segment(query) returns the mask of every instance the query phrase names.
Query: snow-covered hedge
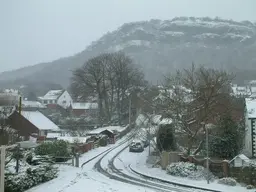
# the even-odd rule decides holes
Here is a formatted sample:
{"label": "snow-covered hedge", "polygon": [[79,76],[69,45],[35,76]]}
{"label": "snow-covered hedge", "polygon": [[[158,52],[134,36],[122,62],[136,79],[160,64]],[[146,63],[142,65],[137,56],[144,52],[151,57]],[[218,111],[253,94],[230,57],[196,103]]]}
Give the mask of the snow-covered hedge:
{"label": "snow-covered hedge", "polygon": [[[174,163],[170,164],[167,168],[167,174],[173,175],[174,176],[185,177],[198,180],[199,179],[205,179],[207,176],[207,171],[204,167],[196,165],[192,163],[186,162],[177,162],[179,163]],[[214,179],[214,175],[211,173],[209,173],[209,180]]]}
{"label": "snow-covered hedge", "polygon": [[57,140],[59,141],[47,142],[43,143],[38,146],[35,150],[35,154],[38,155],[42,156],[47,155],[57,157],[69,157],[71,155],[68,149],[69,147],[69,143],[65,141],[61,140]]}
{"label": "snow-covered hedge", "polygon": [[219,182],[217,183],[226,185],[231,186],[236,186],[237,183],[235,179],[228,177],[224,177],[226,178],[222,178],[217,181]]}
{"label": "snow-covered hedge", "polygon": [[33,150],[24,150],[26,151],[21,151],[21,153],[18,157],[19,161],[19,169],[17,174],[16,171],[16,165],[17,155],[11,154],[7,157],[6,162],[5,171],[6,175],[5,180],[5,192],[22,192],[30,188],[39,184],[50,180],[57,177],[58,173],[58,168],[54,166],[53,162],[50,157],[46,156],[35,156]]}
{"label": "snow-covered hedge", "polygon": [[36,166],[32,166],[26,165],[26,167],[23,166],[23,169],[17,174],[12,171],[9,169],[6,170],[5,185],[5,192],[23,192],[28,189],[41,183],[43,183],[53,179],[57,177],[58,173],[58,169],[52,165],[50,164],[43,164]]}

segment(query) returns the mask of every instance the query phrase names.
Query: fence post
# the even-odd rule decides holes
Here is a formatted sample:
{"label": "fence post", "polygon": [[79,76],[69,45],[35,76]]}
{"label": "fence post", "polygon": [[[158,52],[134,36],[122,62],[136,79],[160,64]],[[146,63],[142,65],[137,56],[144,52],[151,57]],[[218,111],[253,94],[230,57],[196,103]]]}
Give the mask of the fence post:
{"label": "fence post", "polygon": [[3,175],[5,175],[4,170],[5,172],[5,151],[6,153],[5,149],[6,150],[5,146],[1,146],[3,147],[0,147],[1,156],[1,160],[0,175],[0,191],[3,192],[4,192],[4,180],[5,176]]}
{"label": "fence post", "polygon": [[72,160],[72,166],[74,166],[74,159],[75,157],[73,155]]}
{"label": "fence post", "polygon": [[164,169],[165,170],[169,163],[169,153],[165,151],[162,151],[161,158],[161,163],[162,169]]}
{"label": "fence post", "polygon": [[229,169],[229,161],[227,160],[223,160],[222,163],[222,165],[224,177],[228,177],[229,173],[228,175]]}
{"label": "fence post", "polygon": [[75,155],[75,166],[78,167],[79,167],[79,154],[77,152]]}

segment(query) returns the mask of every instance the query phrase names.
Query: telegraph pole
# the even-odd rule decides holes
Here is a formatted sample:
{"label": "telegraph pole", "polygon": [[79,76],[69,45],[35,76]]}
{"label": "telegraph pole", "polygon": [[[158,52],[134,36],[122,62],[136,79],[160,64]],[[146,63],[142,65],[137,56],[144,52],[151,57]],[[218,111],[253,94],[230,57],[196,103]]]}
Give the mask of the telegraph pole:
{"label": "telegraph pole", "polygon": [[4,192],[4,182],[5,178],[4,180],[5,174],[5,158],[6,148],[5,146],[1,146],[0,148],[1,154],[1,160],[0,175],[0,192]]}
{"label": "telegraph pole", "polygon": [[207,184],[209,184],[209,140],[208,127],[206,127],[206,156],[207,160],[206,160],[207,174]]}
{"label": "telegraph pole", "polygon": [[129,126],[131,130],[131,96],[130,94],[129,105]]}
{"label": "telegraph pole", "polygon": [[[16,156],[16,173],[18,173],[19,169],[19,165],[20,151],[20,145],[17,145],[16,150],[17,148],[16,153],[17,153]],[[22,98],[20,95],[19,100],[19,107],[18,105],[19,108],[18,109],[20,117],[21,117],[22,105]]]}

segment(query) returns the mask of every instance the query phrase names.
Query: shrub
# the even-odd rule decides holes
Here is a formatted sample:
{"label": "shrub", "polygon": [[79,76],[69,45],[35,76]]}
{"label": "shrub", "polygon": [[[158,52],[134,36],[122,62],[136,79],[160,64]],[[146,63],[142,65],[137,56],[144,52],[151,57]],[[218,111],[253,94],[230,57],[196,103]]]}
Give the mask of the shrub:
{"label": "shrub", "polygon": [[68,149],[69,145],[69,143],[65,141],[61,140],[57,140],[59,141],[47,142],[43,143],[36,148],[35,150],[35,154],[38,155],[43,155],[41,156],[48,155],[58,157],[69,157],[70,155],[70,153]]}
{"label": "shrub", "polygon": [[57,177],[58,173],[58,169],[52,165],[50,164],[42,164],[38,166],[29,166],[23,171],[18,174],[13,173],[7,170],[6,172],[5,183],[5,192],[22,192],[28,189],[41,183],[46,182]]}
{"label": "shrub", "polygon": [[175,138],[173,125],[169,124],[165,125],[160,125],[160,126],[157,133],[157,148],[161,151],[166,150],[164,151],[175,150],[177,149],[177,146]]}
{"label": "shrub", "polygon": [[247,184],[246,189],[254,189],[254,186],[252,185],[248,185]]}
{"label": "shrub", "polygon": [[224,177],[226,178],[222,178],[218,180],[218,183],[221,184],[231,186],[236,186],[237,183],[235,179],[228,177]]}
{"label": "shrub", "polygon": [[[174,175],[172,176],[186,177],[192,179],[203,179],[207,178],[207,171],[204,167],[196,165],[192,163],[186,162],[177,162],[179,163],[174,163],[170,164],[167,168],[167,174]],[[214,175],[211,173],[209,173],[209,178],[210,180],[214,179]]]}
{"label": "shrub", "polygon": [[106,146],[107,144],[107,138],[105,137],[101,138],[99,141],[99,145],[102,146]]}

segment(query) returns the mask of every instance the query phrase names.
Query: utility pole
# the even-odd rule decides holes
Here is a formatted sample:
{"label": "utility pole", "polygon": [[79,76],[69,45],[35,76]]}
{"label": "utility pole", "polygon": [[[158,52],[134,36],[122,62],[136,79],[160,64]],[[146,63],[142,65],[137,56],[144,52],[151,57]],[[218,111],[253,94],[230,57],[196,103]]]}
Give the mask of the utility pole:
{"label": "utility pole", "polygon": [[204,127],[206,128],[206,156],[207,160],[206,161],[207,175],[207,184],[209,184],[209,140],[208,127]]}
{"label": "utility pole", "polygon": [[130,94],[129,105],[129,126],[131,129],[131,96]]}
{"label": "utility pole", "polygon": [[150,130],[151,125],[149,125],[149,132],[148,136],[149,148],[149,157],[151,152],[150,141],[151,141],[150,138],[151,137],[150,132],[151,128]]}
{"label": "utility pole", "polygon": [[[151,149],[151,145],[150,147],[151,141],[151,120],[152,120],[150,116],[150,120],[149,123],[150,121],[149,128],[148,140],[149,144],[149,155],[150,157]],[[153,112],[153,119],[155,116],[155,109]]]}
{"label": "utility pole", "polygon": [[1,160],[0,175],[0,192],[4,192],[4,182],[5,178],[4,180],[5,174],[5,158],[6,148],[5,146],[1,146],[0,148],[1,154]]}
{"label": "utility pole", "polygon": [[[19,165],[20,151],[20,145],[17,145],[16,150],[16,173],[18,173],[19,169]],[[19,109],[18,107],[20,117],[21,117],[22,105],[22,98],[20,95],[19,100]]]}

